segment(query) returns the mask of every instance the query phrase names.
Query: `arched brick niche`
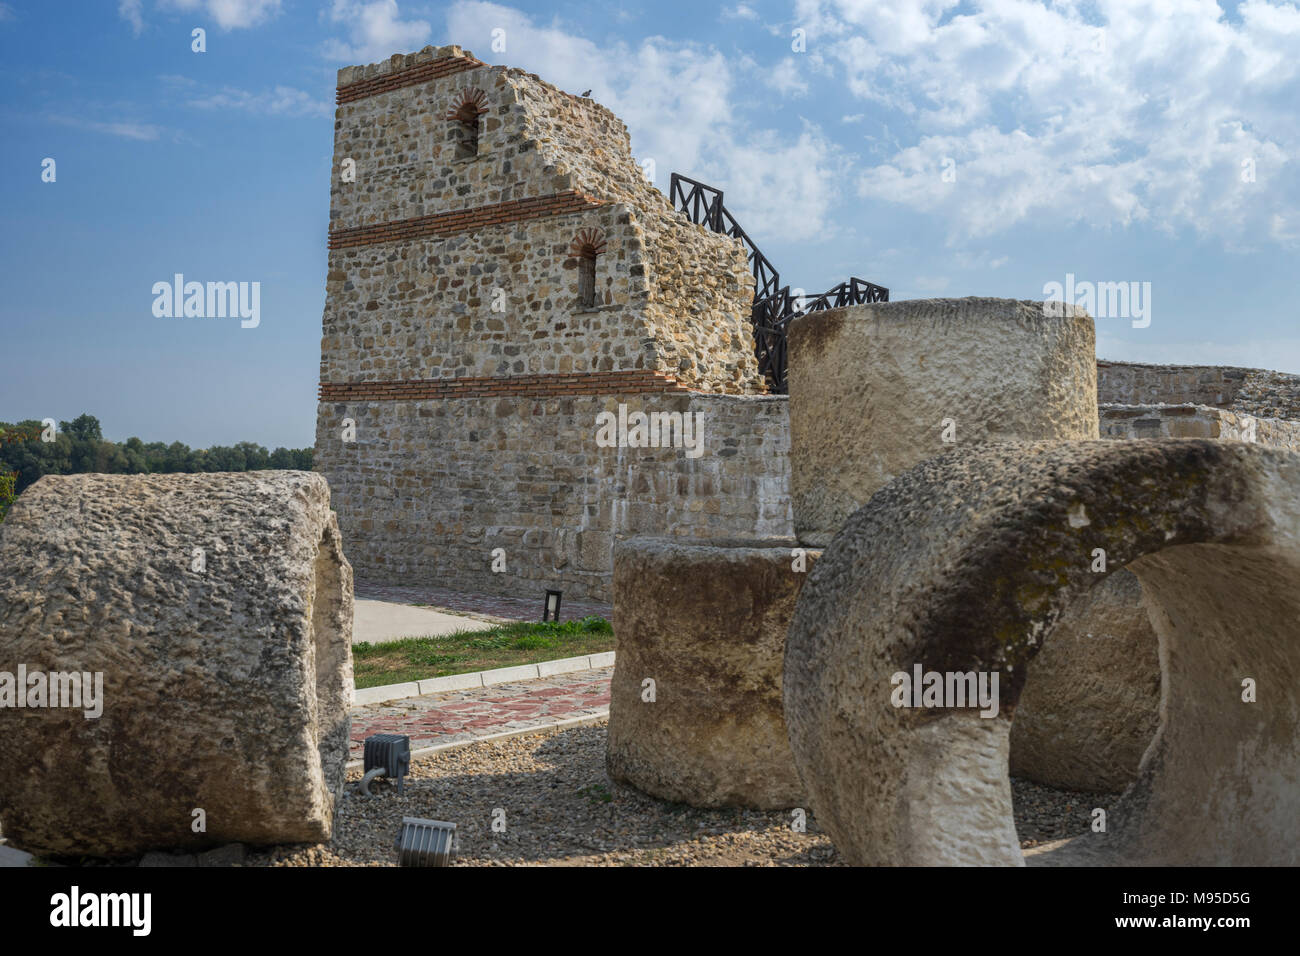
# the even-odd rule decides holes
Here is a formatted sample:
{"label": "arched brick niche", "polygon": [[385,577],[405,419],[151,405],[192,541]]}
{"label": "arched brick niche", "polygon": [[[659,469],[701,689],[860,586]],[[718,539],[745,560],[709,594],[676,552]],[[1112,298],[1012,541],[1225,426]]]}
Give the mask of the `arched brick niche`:
{"label": "arched brick niche", "polygon": [[606,241],[603,231],[597,228],[584,228],[577,233],[570,246],[570,253],[577,259],[578,279],[578,297],[576,305],[578,309],[594,309],[600,305],[596,287],[596,275],[598,259],[606,250]]}
{"label": "arched brick niche", "polygon": [[448,136],[455,145],[455,159],[472,159],[478,155],[479,138],[482,126],[480,116],[488,111],[486,93],[478,88],[465,88],[458,91],[453,97],[445,116],[448,123]]}

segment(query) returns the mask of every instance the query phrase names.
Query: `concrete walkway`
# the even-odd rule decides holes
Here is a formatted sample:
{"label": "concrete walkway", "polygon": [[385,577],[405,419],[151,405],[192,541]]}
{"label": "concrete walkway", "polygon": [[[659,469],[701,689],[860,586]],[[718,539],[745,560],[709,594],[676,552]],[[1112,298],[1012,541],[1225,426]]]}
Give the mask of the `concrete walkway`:
{"label": "concrete walkway", "polygon": [[384,601],[357,598],[355,604],[352,642],[382,643],[403,638],[449,635],[461,631],[474,631],[496,626],[499,622],[490,618],[448,613],[434,609]]}

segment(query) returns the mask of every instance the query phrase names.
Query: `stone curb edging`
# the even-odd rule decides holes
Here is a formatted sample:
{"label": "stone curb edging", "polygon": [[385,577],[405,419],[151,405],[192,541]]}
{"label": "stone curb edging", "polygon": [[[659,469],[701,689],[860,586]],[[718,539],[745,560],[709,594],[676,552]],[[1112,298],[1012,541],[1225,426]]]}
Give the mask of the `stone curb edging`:
{"label": "stone curb edging", "polygon": [[615,651],[601,653],[437,678],[359,689],[355,691],[354,706],[363,706],[450,691],[465,690],[505,683],[541,678],[613,666],[615,662]]}
{"label": "stone curb edging", "polygon": [[[559,719],[554,719],[532,726],[510,729],[477,737],[469,738],[412,750],[410,755],[413,760],[480,743],[536,734],[554,734],[564,730],[590,725],[607,719],[609,715],[607,706],[592,714]],[[363,769],[364,763],[362,759],[348,760],[346,770]]]}

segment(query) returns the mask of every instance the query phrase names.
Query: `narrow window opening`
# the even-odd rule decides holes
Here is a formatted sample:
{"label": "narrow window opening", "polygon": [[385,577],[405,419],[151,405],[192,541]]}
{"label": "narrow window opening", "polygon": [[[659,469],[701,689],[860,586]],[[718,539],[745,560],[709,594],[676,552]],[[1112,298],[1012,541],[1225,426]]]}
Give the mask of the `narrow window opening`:
{"label": "narrow window opening", "polygon": [[456,128],[456,159],[467,159],[477,157],[478,148],[480,123],[478,113],[470,115],[461,115],[457,117]]}
{"label": "narrow window opening", "polygon": [[579,304],[582,309],[593,309],[597,306],[596,295],[596,286],[595,279],[597,254],[593,251],[585,251],[579,260]]}
{"label": "narrow window opening", "polygon": [[449,139],[454,144],[456,160],[474,159],[478,156],[481,129],[481,115],[487,112],[486,95],[480,89],[466,89],[460,91],[447,113],[446,118],[449,122]]}
{"label": "narrow window opening", "polygon": [[576,306],[577,310],[586,311],[598,308],[601,304],[598,296],[596,279],[598,258],[605,250],[606,244],[603,232],[597,228],[582,229],[575,237],[570,247],[570,254],[576,258],[578,285],[578,296]]}

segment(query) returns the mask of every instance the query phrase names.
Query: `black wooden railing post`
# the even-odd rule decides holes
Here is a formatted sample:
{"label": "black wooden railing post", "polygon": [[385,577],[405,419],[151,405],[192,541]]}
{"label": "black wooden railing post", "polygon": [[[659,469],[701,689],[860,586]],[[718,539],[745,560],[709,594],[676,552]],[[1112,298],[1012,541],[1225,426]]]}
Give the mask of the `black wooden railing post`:
{"label": "black wooden railing post", "polygon": [[786,394],[788,361],[786,329],[793,318],[811,312],[870,302],[888,301],[888,289],[854,277],[817,296],[803,297],[796,309],[789,286],[781,287],[779,273],[723,205],[723,191],[673,172],[670,178],[670,203],[688,216],[691,221],[741,241],[747,253],[747,259],[755,279],[755,289],[751,312],[755,343],[755,354],[761,372],[768,379],[770,390],[779,394]]}

